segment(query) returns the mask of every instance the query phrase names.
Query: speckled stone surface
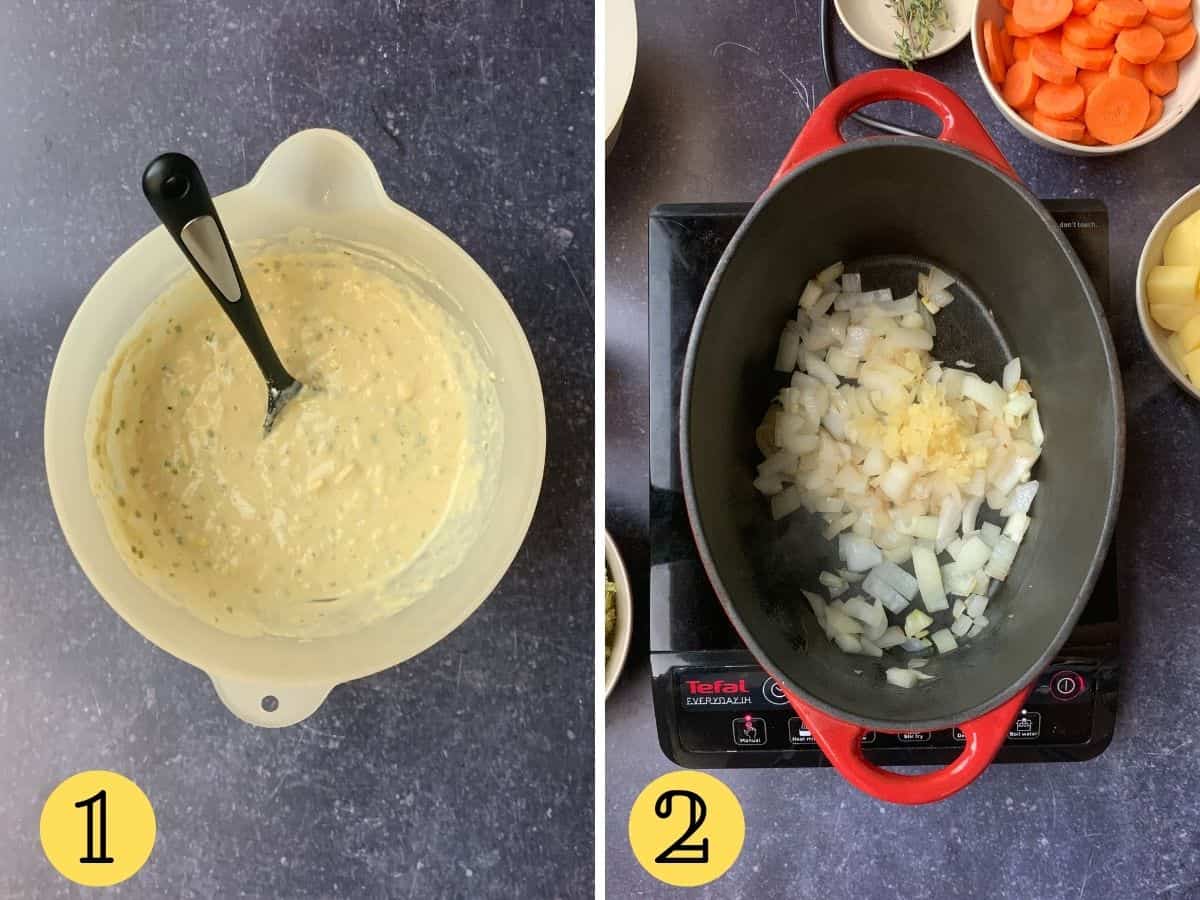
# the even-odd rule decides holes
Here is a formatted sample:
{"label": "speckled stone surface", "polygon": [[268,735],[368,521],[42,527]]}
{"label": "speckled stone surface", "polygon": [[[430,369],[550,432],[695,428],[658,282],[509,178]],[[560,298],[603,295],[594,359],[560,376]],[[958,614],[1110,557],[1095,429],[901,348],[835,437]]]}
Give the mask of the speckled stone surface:
{"label": "speckled stone surface", "polygon": [[[592,893],[593,395],[593,15],[590,2],[254,2],[215,0],[139,3],[12,0],[0,15],[0,110],[5,126],[0,161],[0,698],[0,897],[83,896],[51,870],[38,845],[38,814],[52,786],[79,769],[112,768],[134,778],[152,798],[158,818],[158,846],[144,870],[111,894],[139,898],[591,897]],[[363,144],[391,196],[456,239],[496,281],[526,329],[546,390],[549,452],[542,499],[526,545],[493,597],[447,640],[402,666],[336,689],[311,720],[274,732],[241,724],[219,703],[205,675],[153,647],[109,610],[74,563],[52,513],[42,465],[42,408],[57,345],[81,298],[114,258],[156,223],[138,188],[142,166],[158,152],[177,148],[199,159],[214,193],[244,184],[273,145],[310,125],[338,128]]]}
{"label": "speckled stone surface", "polygon": [[[748,827],[742,857],[723,879],[688,896],[757,899],[774,897],[891,898],[1200,898],[1200,835],[1195,822],[1200,781],[1195,762],[1200,730],[1200,676],[1193,661],[1200,644],[1194,580],[1200,561],[1195,535],[1200,493],[1191,478],[1200,431],[1200,409],[1170,382],[1141,340],[1132,288],[1138,255],[1154,221],[1173,200],[1200,181],[1200,118],[1193,116],[1160,141],[1136,152],[1100,160],[1079,160],[1040,149],[1012,130],[987,98],[966,44],[922,69],[947,81],[967,99],[1022,177],[1043,197],[1101,197],[1110,211],[1114,335],[1127,391],[1128,463],[1118,537],[1123,559],[1121,589],[1131,611],[1115,741],[1100,758],[1085,764],[993,767],[970,789],[932,808],[887,807],[856,792],[830,770],[721,773],[742,801]],[[645,623],[647,546],[646,223],[648,210],[661,201],[751,200],[763,189],[813,105],[828,92],[821,74],[815,0],[775,3],[644,0],[639,5],[639,64],[631,102],[607,171],[607,523],[628,559],[641,610],[631,666],[607,704],[607,886],[611,897],[676,897],[641,870],[629,851],[625,825],[632,800],[649,780],[673,767],[658,748],[651,707]],[[883,64],[856,47],[839,28],[836,39],[842,76]]]}

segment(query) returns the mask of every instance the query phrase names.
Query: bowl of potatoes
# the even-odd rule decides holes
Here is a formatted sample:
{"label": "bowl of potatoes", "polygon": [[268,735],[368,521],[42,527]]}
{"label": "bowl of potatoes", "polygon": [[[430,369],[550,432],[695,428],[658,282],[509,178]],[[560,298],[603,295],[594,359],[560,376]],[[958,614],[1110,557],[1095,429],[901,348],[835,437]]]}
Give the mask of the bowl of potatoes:
{"label": "bowl of potatoes", "polygon": [[1200,399],[1200,185],[1178,199],[1162,216],[1151,231],[1141,254],[1137,274],[1136,300],[1138,316],[1144,336],[1159,361],[1181,387],[1196,399]]}

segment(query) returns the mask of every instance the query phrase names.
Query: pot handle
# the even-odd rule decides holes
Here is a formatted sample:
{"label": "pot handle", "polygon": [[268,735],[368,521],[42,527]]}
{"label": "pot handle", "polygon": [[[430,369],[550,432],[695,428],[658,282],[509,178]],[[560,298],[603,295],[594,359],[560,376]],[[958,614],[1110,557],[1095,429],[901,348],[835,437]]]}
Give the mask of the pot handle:
{"label": "pot handle", "polygon": [[844,778],[860,790],[877,799],[898,804],[914,805],[940,801],[966,787],[986,769],[1000,748],[1032,688],[1032,684],[997,708],[960,726],[966,738],[962,752],[953,763],[936,771],[914,775],[904,775],[879,767],[867,760],[863,752],[861,738],[867,731],[860,726],[842,721],[810,706],[788,692],[788,699],[828,759]]}
{"label": "pot handle", "polygon": [[845,119],[863,107],[881,101],[904,100],[924,107],[941,118],[942,128],[937,139],[964,148],[993,165],[1015,180],[1019,178],[979,121],[962,99],[943,83],[927,75],[902,69],[878,69],[855,76],[831,92],[817,107],[800,133],[771,181],[771,187],[797,165],[845,143],[840,128]]}
{"label": "pot handle", "polygon": [[334,686],[330,684],[308,684],[271,686],[263,683],[256,683],[210,675],[218,697],[231,712],[244,721],[260,727],[277,728],[293,725],[309,717],[320,707]]}

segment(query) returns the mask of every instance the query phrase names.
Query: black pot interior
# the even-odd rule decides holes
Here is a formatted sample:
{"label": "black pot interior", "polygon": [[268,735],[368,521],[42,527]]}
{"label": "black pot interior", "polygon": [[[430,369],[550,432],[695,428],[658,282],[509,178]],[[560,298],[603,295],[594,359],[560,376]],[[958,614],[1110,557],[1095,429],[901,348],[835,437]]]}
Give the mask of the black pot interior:
{"label": "black pot interior", "polygon": [[[755,207],[714,274],[693,336],[684,388],[685,468],[692,522],[718,593],[752,650],[803,697],[843,719],[880,729],[946,728],[990,709],[1028,682],[1062,644],[1083,606],[1107,546],[1117,501],[1123,441],[1120,387],[1108,332],[1088,278],[1052,221],[1026,191],[966,153],[927,141],[882,139],[845,147],[797,170]],[[785,377],[771,370],[778,338],[809,276],[837,259],[864,273],[864,288],[891,286],[899,296],[914,289],[916,266],[935,264],[963,279],[957,301],[938,314],[934,355],[949,363],[968,359],[983,378],[999,380],[1004,363],[1016,353],[1038,401],[1047,443],[1034,475],[1043,485],[1032,510],[1033,522],[1009,577],[989,607],[990,628],[953,654],[935,658],[925,670],[938,678],[910,691],[887,686],[883,671],[901,657],[888,654],[881,660],[843,654],[825,638],[799,590],[820,591],[818,572],[840,568],[834,544],[821,537],[822,521],[802,511],[777,523],[751,483],[760,458],[753,432]]]}

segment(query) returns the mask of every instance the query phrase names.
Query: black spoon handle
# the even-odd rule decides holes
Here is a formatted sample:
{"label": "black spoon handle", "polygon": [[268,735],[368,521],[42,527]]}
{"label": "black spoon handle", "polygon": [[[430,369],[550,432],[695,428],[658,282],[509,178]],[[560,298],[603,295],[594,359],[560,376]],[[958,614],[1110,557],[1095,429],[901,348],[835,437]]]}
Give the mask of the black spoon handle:
{"label": "black spoon handle", "polygon": [[166,153],[153,160],[143,173],[142,184],[146,198],[172,237],[240,334],[257,363],[269,387],[277,391],[284,391],[295,383],[295,379],[287,372],[270,341],[255,308],[200,170],[193,160],[180,153]]}

